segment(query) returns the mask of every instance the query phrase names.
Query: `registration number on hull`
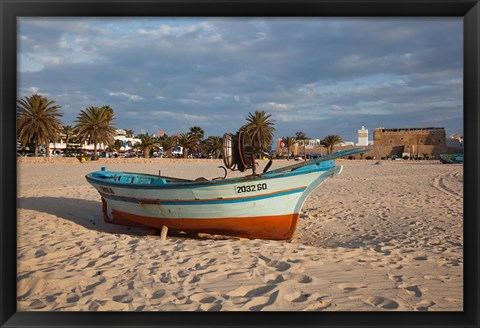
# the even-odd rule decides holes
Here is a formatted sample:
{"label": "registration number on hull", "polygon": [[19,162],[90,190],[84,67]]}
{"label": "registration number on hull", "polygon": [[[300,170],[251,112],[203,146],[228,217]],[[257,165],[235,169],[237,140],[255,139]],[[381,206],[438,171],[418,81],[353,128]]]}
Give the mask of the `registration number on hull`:
{"label": "registration number on hull", "polygon": [[245,193],[258,191],[267,190],[268,188],[267,184],[265,183],[261,183],[257,184],[253,184],[237,186],[234,186],[236,194],[237,193]]}

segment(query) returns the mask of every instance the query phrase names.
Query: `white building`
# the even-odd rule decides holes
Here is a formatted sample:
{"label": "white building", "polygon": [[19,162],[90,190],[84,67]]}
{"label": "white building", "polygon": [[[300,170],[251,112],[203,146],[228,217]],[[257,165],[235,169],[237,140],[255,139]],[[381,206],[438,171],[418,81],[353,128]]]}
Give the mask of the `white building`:
{"label": "white building", "polygon": [[368,136],[368,129],[365,129],[364,125],[362,125],[361,129],[358,130],[358,144],[357,142],[356,146],[367,146],[369,145]]}
{"label": "white building", "polygon": [[[140,139],[132,137],[127,137],[125,131],[126,130],[118,129],[116,131],[116,136],[114,136],[114,141],[118,140],[123,144],[120,146],[119,153],[130,152],[135,144],[141,143]],[[66,137],[64,134],[62,134],[57,142],[51,142],[50,144],[51,156],[61,155],[65,150],[67,146]],[[71,146],[78,146],[78,150],[90,151],[94,151],[94,145],[84,142],[83,144],[67,143]],[[97,147],[97,151],[106,151],[108,145],[98,144]]]}

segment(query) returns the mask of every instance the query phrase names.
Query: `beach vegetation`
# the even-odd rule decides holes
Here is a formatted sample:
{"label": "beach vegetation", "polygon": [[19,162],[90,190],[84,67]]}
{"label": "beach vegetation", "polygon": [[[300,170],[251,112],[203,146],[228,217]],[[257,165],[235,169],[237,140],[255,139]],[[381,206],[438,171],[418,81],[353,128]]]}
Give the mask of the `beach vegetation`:
{"label": "beach vegetation", "polygon": [[172,157],[172,149],[178,145],[178,139],[172,136],[170,136],[164,135],[164,136],[160,138],[160,144],[163,148],[164,152],[166,152],[168,157]]}
{"label": "beach vegetation", "polygon": [[74,129],[72,125],[63,125],[62,130],[63,133],[65,137],[66,146],[68,147],[69,143],[71,143],[74,136]]}
{"label": "beach vegetation", "polygon": [[192,126],[194,127],[190,127],[189,130],[188,134],[189,134],[194,138],[194,142],[192,146],[192,151],[194,151],[197,153],[199,153],[200,152],[201,142],[204,137],[205,132],[204,131],[201,127],[197,126]]}
{"label": "beach vegetation", "polygon": [[187,158],[188,156],[188,150],[193,148],[195,146],[195,142],[197,141],[196,137],[192,134],[188,133],[181,133],[181,134],[177,136],[179,146],[183,147],[183,158]]}
{"label": "beach vegetation", "polygon": [[288,136],[286,137],[282,137],[282,140],[284,144],[287,149],[287,160],[291,159],[290,158],[291,152],[291,148],[297,143],[297,139],[294,137]]}
{"label": "beach vegetation", "polygon": [[[249,113],[246,119],[247,123],[240,129],[247,133],[252,141],[252,159],[255,159],[257,154],[269,149],[273,140],[273,137],[276,130],[274,127],[274,121],[271,117],[271,114],[268,114],[264,111],[255,111],[255,114]],[[254,176],[256,167],[254,162],[252,166],[253,174]]]}
{"label": "beach vegetation", "polygon": [[72,154],[76,154],[80,152],[81,148],[81,146],[79,143],[75,133],[74,128],[72,125],[65,125],[62,127],[62,131],[65,138],[65,144],[66,142],[65,150],[64,152],[65,156],[72,156]]}
{"label": "beach vegetation", "polygon": [[59,110],[60,106],[55,104],[55,102],[39,94],[34,95],[17,100],[17,137],[20,142],[24,146],[30,143],[34,143],[34,156],[38,157],[40,144],[45,144],[47,156],[49,155],[49,142],[58,138],[62,128],[62,123],[59,118],[64,115]]}
{"label": "beach vegetation", "polygon": [[195,126],[189,128],[189,132],[188,133],[193,136],[194,136],[195,139],[199,141],[203,139],[204,137],[205,132],[204,131],[201,127]]}
{"label": "beach vegetation", "polygon": [[139,147],[142,152],[143,150],[143,154],[144,158],[149,158],[150,156],[150,152],[154,150],[154,148],[159,147],[160,143],[159,139],[158,139],[153,136],[146,133],[147,134],[142,134],[138,135],[138,137],[141,141]]}
{"label": "beach vegetation", "polygon": [[320,141],[320,144],[326,148],[327,149],[327,153],[330,154],[332,153],[335,145],[340,143],[343,142],[342,138],[338,135],[327,135],[325,138]]}
{"label": "beach vegetation", "polygon": [[305,132],[299,131],[297,132],[296,133],[296,137],[295,137],[297,141],[302,141],[303,147],[304,158],[306,161],[306,141],[308,138]]}
{"label": "beach vegetation", "polygon": [[209,154],[214,154],[214,158],[219,158],[220,156],[222,145],[222,141],[223,141],[222,137],[218,136],[209,136],[208,138],[204,140],[204,147],[205,151]]}
{"label": "beach vegetation", "polygon": [[111,145],[113,142],[116,131],[115,128],[112,124],[114,117],[114,110],[109,106],[98,107],[94,106],[82,110],[77,117],[76,124],[74,127],[74,131],[81,143],[86,142],[94,145],[94,160],[98,159],[97,148],[99,144]]}

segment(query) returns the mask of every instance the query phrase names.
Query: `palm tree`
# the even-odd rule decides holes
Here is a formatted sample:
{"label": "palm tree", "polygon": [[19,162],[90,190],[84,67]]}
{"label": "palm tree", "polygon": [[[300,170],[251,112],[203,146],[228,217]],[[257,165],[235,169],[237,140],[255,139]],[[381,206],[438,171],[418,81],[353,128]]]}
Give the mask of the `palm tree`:
{"label": "palm tree", "polygon": [[97,145],[101,143],[108,145],[114,142],[115,129],[111,122],[114,118],[113,110],[108,106],[104,106],[102,107],[89,107],[81,111],[77,118],[74,130],[81,143],[87,142],[94,145],[94,159],[97,160]]}
{"label": "palm tree", "polygon": [[287,148],[287,158],[289,161],[290,157],[290,153],[291,147],[292,147],[297,143],[297,139],[293,137],[288,136],[286,137],[282,137],[282,140],[285,145]]}
{"label": "palm tree", "polygon": [[305,133],[301,131],[297,132],[296,133],[296,140],[300,141],[301,140],[303,144],[304,152],[304,159],[306,162],[306,140],[308,139]]}
{"label": "palm tree", "polygon": [[320,144],[327,148],[328,154],[331,154],[333,151],[334,146],[339,143],[343,142],[342,138],[340,136],[336,135],[327,135],[325,138],[320,141]]}
{"label": "palm tree", "polygon": [[193,135],[194,136],[196,140],[200,140],[204,138],[204,133],[205,133],[203,129],[202,128],[197,126],[194,126],[189,128],[189,134]]}
{"label": "palm tree", "polygon": [[183,158],[187,158],[188,154],[188,149],[193,147],[194,144],[196,140],[194,136],[188,133],[181,133],[178,137],[178,141],[179,145],[183,147]]}
{"label": "palm tree", "polygon": [[113,120],[114,116],[114,112],[112,108],[108,105],[105,105],[101,107],[101,110],[105,111],[107,116],[111,117],[110,118],[110,121]]}
{"label": "palm tree", "polygon": [[134,130],[125,130],[126,134],[126,137],[132,138],[134,135]]}
{"label": "palm tree", "polygon": [[255,114],[249,113],[246,119],[247,123],[241,128],[251,137],[253,149],[252,154],[252,158],[253,166],[252,164],[253,175],[255,175],[255,160],[257,151],[265,150],[269,148],[272,142],[274,133],[276,130],[273,126],[274,124],[270,114],[268,115],[263,111],[255,111]]}
{"label": "palm tree", "polygon": [[215,159],[219,158],[222,146],[222,141],[223,141],[222,137],[218,136],[209,136],[205,141],[206,149],[208,153],[215,153]]}
{"label": "palm tree", "polygon": [[45,97],[37,94],[17,100],[17,137],[23,146],[32,142],[34,143],[34,156],[38,157],[38,149],[40,144],[45,143],[46,145],[47,157],[49,154],[49,141],[57,138],[62,128],[62,122],[57,118],[64,115],[57,110],[62,106],[55,105],[54,101],[49,100]]}
{"label": "palm tree", "polygon": [[62,127],[62,131],[65,137],[65,144],[66,142],[65,152],[66,154],[70,154],[72,150],[73,146],[72,148],[70,144],[70,141],[71,143],[74,136],[74,130],[72,125],[65,125]]}
{"label": "palm tree", "polygon": [[68,148],[68,145],[71,141],[71,139],[74,135],[74,129],[72,125],[64,125],[62,129],[66,139],[66,145]]}
{"label": "palm tree", "polygon": [[161,140],[160,143],[166,153],[167,151],[170,158],[172,155],[172,148],[178,145],[178,139],[174,137],[165,135],[159,140]]}
{"label": "palm tree", "polygon": [[137,152],[141,149],[141,145],[140,143],[136,143],[132,145],[131,148],[133,151],[135,157],[138,157]]}
{"label": "palm tree", "polygon": [[143,150],[144,158],[148,158],[150,155],[150,150],[154,148],[159,146],[159,140],[152,136],[147,133],[145,134],[141,134],[137,137],[141,140],[140,146],[140,150],[141,148]]}
{"label": "palm tree", "polygon": [[255,146],[264,149],[268,148],[272,142],[274,133],[276,130],[273,126],[274,124],[270,114],[266,115],[265,111],[255,111],[255,114],[249,113],[248,117],[246,118],[247,122],[242,128],[248,133],[252,140]]}
{"label": "palm tree", "polygon": [[190,127],[189,132],[189,134],[194,137],[194,143],[193,147],[198,153],[199,151],[200,143],[204,137],[205,132],[204,131],[201,127],[196,126]]}

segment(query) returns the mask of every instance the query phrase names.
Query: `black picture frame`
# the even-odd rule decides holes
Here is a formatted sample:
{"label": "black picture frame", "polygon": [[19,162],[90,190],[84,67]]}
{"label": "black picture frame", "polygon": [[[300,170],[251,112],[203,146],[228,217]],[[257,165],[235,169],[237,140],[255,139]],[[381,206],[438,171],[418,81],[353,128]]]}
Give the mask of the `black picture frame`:
{"label": "black picture frame", "polygon": [[[50,0],[36,0],[24,1],[0,0],[1,28],[1,79],[0,138],[2,153],[0,160],[0,206],[2,213],[0,220],[1,246],[0,303],[0,327],[35,327],[39,326],[58,327],[163,327],[196,326],[241,327],[245,326],[310,327],[373,327],[377,326],[426,327],[479,327],[479,235],[479,180],[478,171],[480,155],[479,143],[480,137],[480,101],[479,72],[480,50],[479,42],[480,36],[480,6],[477,0],[287,0],[280,1],[254,0],[147,0],[143,1],[127,0],[110,1]],[[450,16],[464,17],[464,159],[464,312],[459,312],[236,312],[201,313],[197,312],[99,312],[16,312],[16,148],[15,118],[16,96],[17,17],[30,16],[261,16],[347,16],[351,17],[368,16]]]}

